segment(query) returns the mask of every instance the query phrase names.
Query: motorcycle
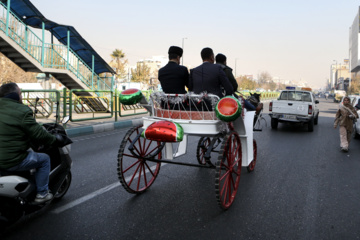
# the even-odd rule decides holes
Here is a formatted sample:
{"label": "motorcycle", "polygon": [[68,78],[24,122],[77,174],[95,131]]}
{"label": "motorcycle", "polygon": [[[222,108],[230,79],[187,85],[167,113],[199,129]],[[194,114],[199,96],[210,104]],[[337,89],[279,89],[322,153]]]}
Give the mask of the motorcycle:
{"label": "motorcycle", "polygon": [[[53,201],[59,201],[66,193],[70,186],[72,178],[71,170],[72,160],[69,154],[71,149],[71,145],[72,141],[67,136],[65,129],[59,123],[47,123],[42,126],[50,133],[61,139],[61,145],[45,147],[32,144],[32,149],[37,149],[37,152],[43,152],[49,155],[51,160],[51,168],[49,176],[49,189],[54,195],[53,199],[47,202],[39,204],[34,202],[36,191],[35,178],[34,174],[35,168],[29,171],[17,172],[12,172],[4,170],[0,170],[0,233],[5,231],[10,226],[17,222],[24,217],[30,214],[37,212],[42,209]],[[68,122],[68,117],[64,117],[63,123]]]}

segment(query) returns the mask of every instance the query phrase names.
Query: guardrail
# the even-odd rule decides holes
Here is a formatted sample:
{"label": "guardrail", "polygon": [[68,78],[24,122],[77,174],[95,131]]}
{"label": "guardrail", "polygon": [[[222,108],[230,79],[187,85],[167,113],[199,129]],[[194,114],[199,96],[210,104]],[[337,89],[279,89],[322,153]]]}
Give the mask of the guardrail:
{"label": "guardrail", "polygon": [[[27,105],[33,110],[37,109],[36,118],[41,119],[50,119],[59,120],[69,114],[70,121],[76,122],[100,119],[114,118],[114,121],[117,122],[119,117],[135,116],[136,115],[145,114],[148,112],[139,104],[128,106],[122,105],[119,101],[119,96],[121,92],[117,91],[103,90],[92,90],[74,89],[69,91],[65,88],[63,91],[53,90],[30,90],[22,89],[23,103]],[[85,105],[83,101],[84,98],[91,98],[102,103],[103,106],[106,106],[106,111],[96,111]],[[274,92],[261,92],[261,101],[278,98],[279,93]],[[76,92],[92,92],[97,95],[93,97],[78,96],[74,94]],[[143,95],[148,99],[152,91],[142,91]],[[245,97],[250,96],[250,92],[241,92]],[[89,117],[79,118],[80,115],[92,115]],[[38,102],[35,107],[36,98],[40,98]]]}
{"label": "guardrail", "polygon": [[[60,109],[58,106],[54,111],[54,101],[57,106],[61,105],[60,104],[60,92],[56,90],[22,90],[23,102],[24,104],[29,106],[35,113],[35,118],[49,118],[55,111],[55,121],[59,122],[61,116],[60,115]],[[38,103],[36,103],[37,97],[38,99]]]}
{"label": "guardrail", "polygon": [[280,93],[278,92],[257,92],[253,91],[255,92],[247,91],[240,91],[241,94],[245,97],[249,97],[250,95],[250,93],[255,93],[260,94],[260,97],[261,101],[275,99],[279,96]]}
{"label": "guardrail", "polygon": [[[81,121],[92,120],[99,119],[112,118],[114,113],[113,108],[113,100],[112,102],[113,96],[113,92],[108,90],[99,91],[97,90],[80,90],[74,89],[70,91],[69,111],[70,121],[74,122]],[[87,118],[75,119],[72,117],[73,113],[72,109],[74,108],[75,110],[76,104],[74,103],[78,103],[85,97],[81,97],[77,96],[74,100],[75,100],[73,105],[73,100],[74,92],[92,92],[97,94],[100,93],[106,93],[110,94],[110,100],[106,97],[86,97],[89,99],[94,99],[94,101],[101,103],[103,106],[103,103],[109,103],[109,101],[111,106],[107,105],[108,109],[107,107],[106,111],[95,111],[92,108],[93,112],[92,110],[93,117],[91,118]],[[110,116],[95,117],[95,113],[102,113],[102,114],[106,113],[110,113]],[[78,110],[76,112],[79,114]],[[101,100],[105,99],[105,101]],[[88,107],[91,108],[91,106]]]}

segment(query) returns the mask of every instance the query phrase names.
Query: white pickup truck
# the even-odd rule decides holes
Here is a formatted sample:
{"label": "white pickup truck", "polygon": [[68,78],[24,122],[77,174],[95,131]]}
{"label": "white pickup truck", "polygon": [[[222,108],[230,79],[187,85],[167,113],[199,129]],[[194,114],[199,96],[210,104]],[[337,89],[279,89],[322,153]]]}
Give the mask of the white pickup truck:
{"label": "white pickup truck", "polygon": [[299,90],[283,90],[279,96],[279,98],[270,102],[269,107],[269,114],[271,118],[271,125],[272,129],[277,129],[279,122],[300,123],[307,124],[309,132],[312,132],[314,127],[318,123],[319,111],[317,105],[319,102],[311,91]]}

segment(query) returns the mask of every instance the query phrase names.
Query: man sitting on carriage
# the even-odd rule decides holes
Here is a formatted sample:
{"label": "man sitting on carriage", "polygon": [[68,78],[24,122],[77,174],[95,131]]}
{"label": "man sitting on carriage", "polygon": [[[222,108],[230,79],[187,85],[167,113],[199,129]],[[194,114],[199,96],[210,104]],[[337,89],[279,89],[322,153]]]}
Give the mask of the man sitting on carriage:
{"label": "man sitting on carriage", "polygon": [[175,46],[171,46],[168,51],[169,60],[168,64],[161,68],[158,72],[158,78],[160,82],[162,88],[164,93],[185,94],[186,92],[185,87],[188,87],[189,75],[188,69],[184,66],[179,65],[180,63],[180,59],[183,53],[183,49],[179,47]]}
{"label": "man sitting on carriage", "polygon": [[[205,91],[216,95],[220,98],[230,95],[234,95],[239,98],[235,93],[237,89],[238,85],[232,73],[232,70],[226,66],[226,56],[222,54],[217,54],[216,59],[218,64],[214,64],[214,54],[212,48],[205,48],[201,51],[201,55],[203,62],[203,64],[195,68],[190,71],[189,87],[189,91],[192,91],[198,94]],[[263,106],[259,98],[260,95],[252,94],[252,95],[248,102],[246,99],[241,97],[243,101],[245,108],[249,111],[256,111],[257,116],[261,110]],[[224,90],[223,94],[222,88]]]}
{"label": "man sitting on carriage", "polygon": [[262,103],[260,103],[260,94],[251,94],[249,101],[241,96],[237,96],[236,92],[238,88],[238,84],[232,72],[231,68],[227,66],[226,57],[224,54],[219,53],[218,55],[217,53],[215,60],[216,60],[216,64],[220,65],[221,67],[224,71],[226,75],[233,87],[234,91],[234,95],[238,98],[242,98],[245,106],[244,107],[249,111],[256,111],[257,116],[263,107]]}
{"label": "man sitting on carriage", "polygon": [[[201,57],[203,61],[203,64],[195,68],[190,71],[189,87],[189,91],[199,94],[203,92],[211,93],[221,98],[225,96],[232,95],[234,92],[233,86],[231,84],[220,65],[213,64],[215,60],[213,50],[210,48],[204,48],[201,52]],[[222,88],[223,89],[225,93],[222,92]]]}
{"label": "man sitting on carriage", "polygon": [[[161,68],[158,72],[158,78],[160,82],[163,92],[167,94],[185,94],[186,92],[185,87],[188,87],[189,78],[189,74],[188,69],[184,66],[180,66],[180,59],[183,53],[183,49],[179,47],[175,46],[171,46],[168,51],[168,56],[169,60],[168,64]],[[169,101],[162,101],[161,106],[165,109],[182,109],[178,104],[169,103]]]}

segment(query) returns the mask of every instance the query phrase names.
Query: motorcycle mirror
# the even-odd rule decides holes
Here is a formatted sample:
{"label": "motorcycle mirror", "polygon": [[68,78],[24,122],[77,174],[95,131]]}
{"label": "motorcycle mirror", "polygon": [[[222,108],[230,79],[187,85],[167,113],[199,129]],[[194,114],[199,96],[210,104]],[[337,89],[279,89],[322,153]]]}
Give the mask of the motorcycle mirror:
{"label": "motorcycle mirror", "polygon": [[65,116],[62,121],[62,124],[66,124],[70,119],[70,117],[69,116]]}

